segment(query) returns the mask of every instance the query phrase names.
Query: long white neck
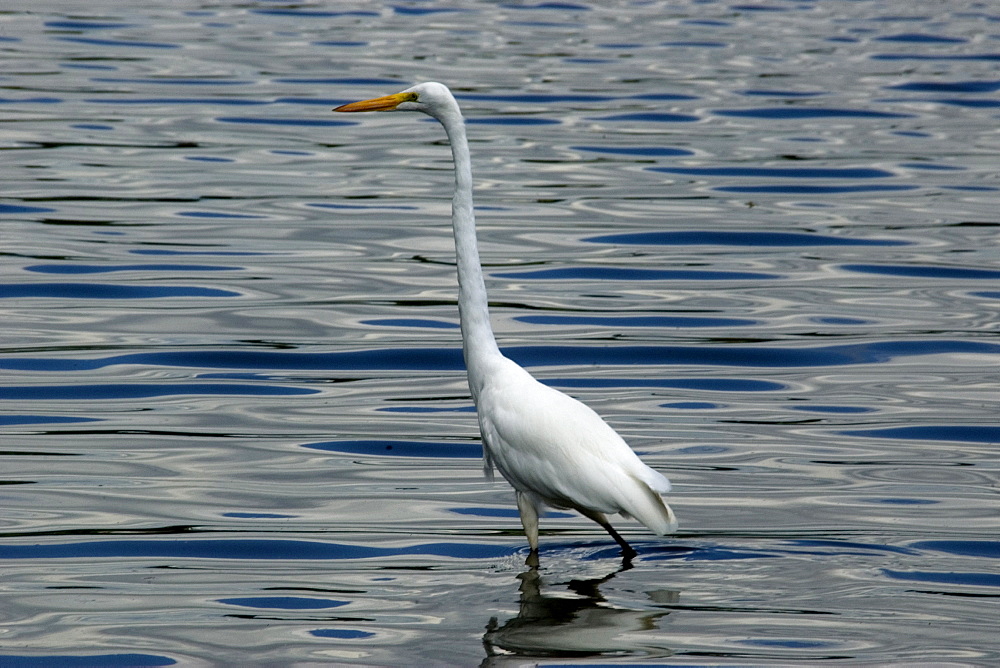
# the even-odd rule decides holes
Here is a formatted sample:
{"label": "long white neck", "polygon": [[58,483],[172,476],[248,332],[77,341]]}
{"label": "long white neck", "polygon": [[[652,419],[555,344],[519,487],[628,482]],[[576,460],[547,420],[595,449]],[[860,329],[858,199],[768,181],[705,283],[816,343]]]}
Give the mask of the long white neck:
{"label": "long white neck", "polygon": [[459,292],[458,302],[465,360],[469,375],[470,385],[474,398],[478,399],[482,374],[490,359],[500,355],[490,323],[487,294],[478,250],[473,207],[471,162],[464,122],[456,104],[453,113],[442,114],[437,118],[443,125],[448,136],[452,151],[456,181],[452,207],[452,219],[456,251]]}

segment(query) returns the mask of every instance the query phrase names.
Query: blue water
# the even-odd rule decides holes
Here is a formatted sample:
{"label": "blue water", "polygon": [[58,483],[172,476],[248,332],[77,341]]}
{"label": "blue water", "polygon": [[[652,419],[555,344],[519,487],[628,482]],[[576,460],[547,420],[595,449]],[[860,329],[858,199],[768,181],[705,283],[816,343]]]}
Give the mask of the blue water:
{"label": "blue water", "polygon": [[[0,666],[327,665],[636,665],[995,664],[1000,514],[996,497],[1000,347],[1000,272],[996,128],[1000,115],[1000,12],[972,0],[947,3],[504,2],[166,4],[8,10],[0,39],[10,64],[0,76],[6,176],[0,207],[4,262],[0,285],[0,556],[3,604]],[[541,568],[532,570],[509,486],[482,479],[477,423],[463,374],[448,214],[452,172],[443,133],[432,121],[403,114],[333,115],[338,104],[397,91],[421,79],[451,84],[469,119],[481,243],[497,334],[504,351],[547,383],[592,404],[653,467],[670,476],[681,531],[660,539],[629,520],[613,520],[641,554],[628,565],[603,530],[572,512],[543,516]]]}

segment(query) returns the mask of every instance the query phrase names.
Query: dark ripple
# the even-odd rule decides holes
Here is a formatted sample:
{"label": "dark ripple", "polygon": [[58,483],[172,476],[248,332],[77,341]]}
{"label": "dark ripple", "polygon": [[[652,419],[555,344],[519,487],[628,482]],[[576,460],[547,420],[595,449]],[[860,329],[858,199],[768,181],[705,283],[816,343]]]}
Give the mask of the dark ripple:
{"label": "dark ripple", "polygon": [[723,405],[720,404],[705,402],[684,401],[686,402],[677,402],[662,404],[659,407],[677,410],[709,410],[718,408]]}
{"label": "dark ripple", "polygon": [[594,45],[598,48],[607,49],[615,49],[630,50],[644,48],[645,45],[641,43],[629,43],[601,43]]}
{"label": "dark ripple", "polygon": [[598,243],[665,245],[713,245],[759,247],[853,246],[895,246],[910,245],[909,241],[885,239],[866,239],[847,237],[827,236],[816,234],[778,232],[710,231],[692,230],[694,231],[672,231],[627,233],[606,235],[584,238],[583,241]]}
{"label": "dark ripple", "polygon": [[738,639],[735,642],[756,647],[775,647],[791,649],[802,649],[825,648],[839,647],[842,644],[838,642],[822,641],[813,641],[793,639],[755,638],[748,639]]}
{"label": "dark ripple", "polygon": [[885,87],[894,90],[902,90],[926,92],[982,93],[997,92],[1000,88],[1000,80],[972,80],[970,81],[942,82],[934,81],[923,81],[913,82]]}
{"label": "dark ripple", "polygon": [[505,116],[501,117],[479,117],[466,119],[467,124],[526,126],[551,125],[560,124],[561,121],[554,119],[531,117]]}
{"label": "dark ripple", "polygon": [[27,271],[52,274],[84,274],[141,271],[164,271],[168,272],[187,271],[225,271],[243,269],[239,267],[211,265],[161,264],[107,265],[61,264],[44,264],[23,267]]}
{"label": "dark ripple", "polygon": [[634,113],[619,114],[594,118],[595,121],[623,122],[647,122],[662,123],[695,122],[701,119],[697,116],[686,114],[655,112],[638,112]]}
{"label": "dark ripple", "polygon": [[406,441],[390,440],[348,440],[346,441],[332,441],[304,444],[306,448],[331,452],[368,455],[403,457],[434,458],[479,458],[483,455],[480,443]]}
{"label": "dark ripple", "polygon": [[630,281],[675,280],[701,281],[706,280],[771,280],[781,278],[781,275],[758,272],[747,272],[700,270],[664,270],[606,267],[565,267],[559,268],[520,272],[496,273],[494,277],[513,279],[546,280],[609,280]]}
{"label": "dark ripple", "polygon": [[749,319],[677,316],[633,316],[627,317],[531,315],[515,317],[514,320],[531,324],[548,325],[594,325],[604,327],[742,327],[756,325],[757,321]]}
{"label": "dark ripple", "polygon": [[979,572],[958,572],[952,571],[944,572],[900,571],[889,569],[882,569],[883,574],[893,579],[910,581],[934,583],[953,585],[972,586],[1000,587],[1000,574]]}
{"label": "dark ripple", "polygon": [[29,98],[0,98],[0,104],[56,104],[64,102],[64,98],[49,97],[33,97]]}
{"label": "dark ripple", "polygon": [[92,370],[120,364],[136,364],[156,366],[232,369],[330,370],[385,369],[411,370],[424,369],[444,369],[465,370],[460,349],[441,348],[405,349],[366,350],[341,353],[308,353],[249,350],[183,351],[148,353],[134,353],[97,359],[0,358],[0,368],[41,371],[61,371]]}
{"label": "dark ripple", "polygon": [[260,251],[233,251],[215,250],[207,251],[156,249],[131,249],[129,253],[141,255],[179,255],[202,256],[206,255],[213,256],[250,256],[273,255],[273,253]]}
{"label": "dark ripple", "polygon": [[120,667],[124,668],[162,666],[176,665],[177,661],[166,656],[134,653],[121,653],[117,654],[57,655],[22,655],[0,654],[0,666],[7,668],[107,668]]}
{"label": "dark ripple", "polygon": [[222,86],[234,86],[251,85],[257,82],[250,80],[242,80],[211,78],[203,78],[199,79],[189,78],[134,78],[112,77],[92,77],[90,81],[101,83],[118,83],[164,85],[184,85],[207,86],[215,87]]}
{"label": "dark ripple", "polygon": [[664,157],[687,156],[694,155],[694,152],[690,150],[667,147],[611,147],[589,146],[572,146],[571,149],[575,150],[619,155],[631,155],[645,157]]}
{"label": "dark ripple", "polygon": [[405,82],[396,79],[382,78],[360,78],[354,77],[348,78],[336,77],[314,78],[290,77],[292,78],[278,78],[274,79],[275,82],[282,83],[310,85],[324,85],[341,86],[345,85],[360,86],[406,86]]}
{"label": "dark ripple", "polygon": [[303,9],[250,9],[250,13],[263,15],[284,16],[291,16],[301,18],[333,18],[347,16],[370,17],[376,17],[380,14],[376,11],[366,11],[360,10],[338,11]]}
{"label": "dark ripple", "polygon": [[958,353],[1000,355],[1000,344],[972,341],[954,340],[911,341],[906,340],[811,348],[716,346],[628,346],[600,348],[555,346],[540,346],[505,348],[504,352],[524,366],[579,365],[637,365],[701,364],[715,366],[762,367],[809,367],[883,363],[904,356]]}
{"label": "dark ripple", "polygon": [[101,400],[145,398],[178,395],[219,395],[280,396],[317,394],[321,390],[299,387],[233,384],[178,383],[174,384],[81,384],[44,386],[40,385],[20,386],[0,386],[0,400]]}
{"label": "dark ripple", "polygon": [[844,414],[854,414],[876,412],[875,408],[859,406],[845,406],[823,405],[807,405],[803,406],[790,406],[791,409],[800,411],[809,412]]}
{"label": "dark ripple", "polygon": [[811,92],[767,89],[762,90],[758,89],[747,89],[749,90],[737,91],[740,95],[749,96],[780,97],[794,97],[798,98],[805,97],[814,97],[828,94],[821,91]]}
{"label": "dark ripple", "polygon": [[886,99],[885,102],[911,102],[918,101],[924,103],[942,104],[970,108],[978,108],[991,109],[1000,107],[1000,101],[992,99],[952,98],[905,98],[901,99]]}
{"label": "dark ripple", "polygon": [[917,185],[873,185],[839,186],[801,185],[777,185],[771,186],[761,185],[759,186],[726,186],[714,187],[713,190],[724,192],[741,193],[807,194],[826,194],[895,191],[905,191],[918,189]]}
{"label": "dark ripple", "polygon": [[941,503],[941,501],[926,499],[902,498],[871,498],[867,499],[862,499],[862,502],[875,504],[898,505],[933,505]]}
{"label": "dark ripple", "polygon": [[[782,558],[783,555],[763,550],[710,545],[697,547],[667,546],[658,544],[654,545],[643,545],[640,551],[643,561],[659,561],[681,559],[685,561],[721,561]],[[612,550],[603,550],[594,554],[593,558],[608,558],[612,555]],[[634,547],[638,547],[639,542],[630,539]]]}
{"label": "dark ripple", "polygon": [[347,41],[325,40],[311,42],[313,45],[320,46],[347,47],[362,47],[367,46],[370,42],[362,41]]}
{"label": "dark ripple", "polygon": [[761,177],[770,178],[835,178],[864,179],[892,177],[897,175],[887,170],[869,168],[787,168],[765,167],[695,167],[691,168],[675,167],[648,167],[648,171],[686,175],[703,176]]}
{"label": "dark ripple", "polygon": [[1000,270],[976,269],[957,267],[898,265],[845,264],[840,267],[845,270],[862,273],[884,275],[910,277],[925,277],[955,279],[962,279],[987,280],[1000,279]]}
{"label": "dark ripple", "polygon": [[911,43],[939,43],[944,44],[967,43],[968,39],[921,33],[901,33],[903,34],[881,36],[875,37],[876,41],[902,42]]}
{"label": "dark ripple", "polygon": [[931,16],[924,14],[889,14],[887,15],[875,16],[865,20],[875,23],[886,23],[907,22],[924,23],[931,20]]}
{"label": "dark ripple", "polygon": [[570,388],[615,388],[646,387],[728,392],[758,392],[779,391],[787,389],[786,385],[776,382],[737,378],[695,378],[673,379],[658,378],[654,379],[641,378],[553,378],[542,380],[546,385]]}
{"label": "dark ripple", "polygon": [[[493,508],[471,507],[456,507],[454,508],[448,508],[449,512],[462,515],[468,515],[480,517],[491,517],[518,518],[519,514],[517,510],[512,508]],[[540,517],[547,518],[572,518],[577,516],[575,514],[550,510],[546,510],[540,513]]]}
{"label": "dark ripple", "polygon": [[811,321],[821,323],[819,324],[842,325],[846,326],[851,325],[859,325],[870,324],[874,321],[864,319],[847,317],[817,317],[813,318],[810,318]]}
{"label": "dark ripple", "polygon": [[213,219],[257,220],[266,218],[266,216],[251,214],[242,214],[229,212],[215,211],[190,210],[188,211],[180,211],[175,215],[186,217]]}
{"label": "dark ripple", "polygon": [[411,205],[390,205],[383,203],[361,204],[346,204],[321,202],[315,203],[308,203],[307,206],[317,208],[341,210],[417,210],[419,207]]}
{"label": "dark ripple", "polygon": [[190,286],[165,286],[161,285],[149,286],[85,283],[33,283],[31,284],[0,284],[0,299],[17,298],[51,298],[87,300],[92,299],[152,299],[182,297],[240,297],[241,293],[228,290]]}
{"label": "dark ripple", "polygon": [[526,3],[504,3],[500,5],[506,9],[519,10],[557,10],[574,12],[581,11],[591,11],[592,7],[581,4],[566,2],[548,1],[545,1],[532,4]]}
{"label": "dark ripple", "polygon": [[40,213],[48,213],[55,212],[56,209],[45,207],[41,207],[0,203],[0,215],[5,214],[17,214]]}
{"label": "dark ripple", "polygon": [[314,629],[309,632],[312,636],[323,638],[331,638],[349,640],[369,638],[374,637],[376,633],[352,629]]}
{"label": "dark ripple", "polygon": [[65,62],[60,63],[60,67],[67,69],[76,69],[102,71],[116,71],[120,68],[116,66],[108,65],[102,65],[90,63],[70,63]]}
{"label": "dark ripple", "polygon": [[900,163],[899,166],[911,169],[915,169],[935,171],[965,171],[967,168],[963,166],[942,164],[938,163],[924,162],[917,163],[911,162],[906,163]]}
{"label": "dark ripple", "polygon": [[712,110],[717,115],[731,117],[784,120],[799,119],[838,118],[912,118],[912,114],[851,109],[796,107],[775,107],[771,108],[737,109],[730,110],[724,109]]}
{"label": "dark ripple", "polygon": [[179,98],[169,97],[141,98],[106,98],[91,98],[87,102],[98,104],[131,105],[194,105],[254,106],[269,104],[268,102],[254,100],[225,98]]}
{"label": "dark ripple", "polygon": [[0,426],[10,426],[34,424],[60,424],[102,421],[97,418],[62,416],[34,415],[0,415]]}
{"label": "dark ripple", "polygon": [[54,20],[44,22],[45,26],[51,28],[75,30],[92,30],[115,29],[133,27],[135,24],[116,22],[105,22],[74,20]]}
{"label": "dark ripple", "polygon": [[406,413],[462,413],[466,412],[475,413],[476,411],[475,406],[453,407],[415,406],[396,406],[392,407],[386,407],[375,409],[381,412]]}
{"label": "dark ripple", "polygon": [[269,597],[246,597],[217,599],[218,603],[229,605],[262,609],[309,610],[318,610],[335,608],[348,605],[351,601],[320,598],[287,596],[271,596]]}
{"label": "dark ripple", "polygon": [[330,98],[312,97],[308,98],[298,97],[281,97],[274,100],[275,103],[317,106],[330,108],[339,106],[345,103],[344,98]]}
{"label": "dark ripple", "polygon": [[874,60],[885,60],[889,61],[900,60],[926,60],[931,61],[935,60],[954,61],[982,61],[991,62],[1000,61],[1000,53],[976,54],[936,54],[914,53],[894,53],[890,54],[873,54],[868,57]]}
{"label": "dark ripple", "polygon": [[148,49],[173,49],[180,48],[180,44],[145,41],[138,41],[107,39],[76,37],[61,36],[54,38],[63,41],[98,46],[125,47]]}
{"label": "dark ripple", "polygon": [[789,11],[790,7],[772,5],[758,4],[736,4],[729,7],[734,11],[761,12],[782,12]]}
{"label": "dark ripple", "polygon": [[423,543],[409,546],[381,547],[298,540],[239,539],[142,539],[138,540],[111,540],[20,545],[0,544],[0,559],[82,559],[105,558],[170,558],[248,560],[337,560],[382,558],[394,556],[428,555],[462,559],[493,559],[506,557],[516,553],[516,549],[496,545],[469,543]]}
{"label": "dark ripple", "polygon": [[694,25],[712,27],[723,27],[730,26],[732,22],[714,19],[684,19],[679,22],[684,25]]}
{"label": "dark ripple", "polygon": [[943,552],[954,555],[984,558],[1000,559],[1000,541],[940,540],[917,541],[910,546],[916,549]]}
{"label": "dark ripple", "polygon": [[396,5],[392,7],[394,13],[406,16],[412,15],[423,16],[444,13],[461,12],[472,11],[471,9],[452,7],[419,7],[400,5]]}
{"label": "dark ripple", "polygon": [[426,328],[437,329],[456,329],[460,327],[457,323],[433,320],[413,318],[384,318],[386,319],[363,320],[360,324],[381,326]]}
{"label": "dark ripple", "polygon": [[798,549],[788,553],[795,554],[852,555],[865,555],[889,553],[907,555],[917,554],[914,550],[907,548],[881,544],[824,539],[800,539],[789,541],[789,544],[799,548],[810,548],[808,549]]}
{"label": "dark ripple", "polygon": [[360,123],[353,121],[328,120],[297,118],[290,119],[286,118],[233,117],[217,117],[215,120],[222,123],[228,123],[256,125],[296,126],[303,127],[333,127],[342,126],[357,125]]}
{"label": "dark ripple", "polygon": [[667,47],[690,48],[726,48],[730,45],[724,42],[706,41],[670,41],[661,43],[661,46]]}
{"label": "dark ripple", "polygon": [[540,104],[579,102],[603,102],[613,100],[617,98],[603,95],[581,94],[531,94],[521,93],[487,94],[458,93],[454,96],[460,100],[510,102]]}
{"label": "dark ripple", "polygon": [[847,436],[917,440],[937,440],[978,443],[1000,444],[1000,426],[950,425],[926,425],[920,426],[898,427],[843,431],[839,433]]}
{"label": "dark ripple", "polygon": [[[520,346],[503,348],[503,353],[523,366],[670,365],[692,365],[779,368],[816,367],[885,363],[899,357],[950,354],[1000,355],[1000,343],[966,340],[936,339],[888,341],[816,347],[760,347],[731,345],[664,346]],[[136,365],[225,369],[316,370],[465,370],[461,348],[382,348],[344,352],[309,353],[256,350],[184,350],[164,352],[132,353],[96,358],[60,358],[14,357],[0,358],[0,369],[47,372],[94,370],[116,365]]]}
{"label": "dark ripple", "polygon": [[1000,108],[1000,100],[988,99],[947,98],[939,98],[930,100],[932,102],[949,105],[973,108],[982,108],[989,109]]}
{"label": "dark ripple", "polygon": [[642,93],[640,94],[633,95],[626,99],[662,101],[684,101],[701,99],[697,96],[672,93]]}

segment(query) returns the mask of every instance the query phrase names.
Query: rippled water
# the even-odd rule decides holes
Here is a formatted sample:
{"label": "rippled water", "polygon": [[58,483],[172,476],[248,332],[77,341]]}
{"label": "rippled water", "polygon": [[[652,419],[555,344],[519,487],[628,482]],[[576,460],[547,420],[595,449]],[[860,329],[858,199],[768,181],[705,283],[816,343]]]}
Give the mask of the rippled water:
{"label": "rippled water", "polygon": [[[0,212],[3,233],[0,492],[0,666],[367,664],[371,665],[712,664],[945,662],[986,665],[1000,661],[995,625],[1000,583],[996,471],[1000,287],[998,150],[1000,15],[988,2],[765,2],[251,3],[86,3],[61,12],[26,6],[0,14],[5,62],[0,99],[6,177]],[[569,512],[543,519],[542,568],[530,572],[510,488],[482,480],[477,428],[462,369],[449,226],[450,160],[441,128],[410,115],[333,116],[329,108],[429,79],[450,83],[466,110],[474,158],[482,250],[501,347],[544,380],[591,403],[674,485],[681,532],[660,540],[629,521],[616,522],[641,553],[628,569],[601,528]]]}

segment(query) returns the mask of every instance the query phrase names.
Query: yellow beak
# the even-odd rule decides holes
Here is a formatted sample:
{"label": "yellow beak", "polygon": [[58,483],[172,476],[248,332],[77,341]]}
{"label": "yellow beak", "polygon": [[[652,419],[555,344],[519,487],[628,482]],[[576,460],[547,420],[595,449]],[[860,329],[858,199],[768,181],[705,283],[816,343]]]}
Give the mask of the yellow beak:
{"label": "yellow beak", "polygon": [[400,104],[404,102],[417,100],[417,93],[396,93],[398,94],[389,95],[372,99],[350,103],[333,109],[336,112],[352,112],[385,111],[393,110]]}

